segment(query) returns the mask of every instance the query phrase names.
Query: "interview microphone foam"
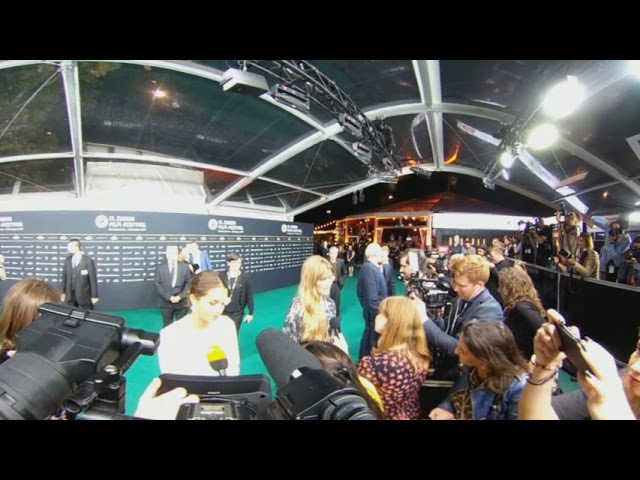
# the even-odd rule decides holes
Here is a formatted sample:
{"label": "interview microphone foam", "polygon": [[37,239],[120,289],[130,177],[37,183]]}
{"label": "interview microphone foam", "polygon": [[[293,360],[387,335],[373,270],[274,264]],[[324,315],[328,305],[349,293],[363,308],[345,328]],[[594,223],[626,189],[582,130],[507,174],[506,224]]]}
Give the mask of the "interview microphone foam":
{"label": "interview microphone foam", "polygon": [[207,359],[211,367],[222,376],[226,376],[226,370],[228,367],[228,360],[226,355],[222,348],[216,345],[209,348],[207,354]]}
{"label": "interview microphone foam", "polygon": [[257,349],[270,375],[279,389],[286,385],[291,379],[292,375],[296,370],[309,369],[323,369],[320,361],[312,354],[288,336],[283,331],[273,328],[268,328],[263,331],[257,336],[256,343]]}
{"label": "interview microphone foam", "polygon": [[334,334],[341,333],[341,321],[340,317],[335,317],[331,318],[329,323],[330,325],[329,329],[330,333]]}

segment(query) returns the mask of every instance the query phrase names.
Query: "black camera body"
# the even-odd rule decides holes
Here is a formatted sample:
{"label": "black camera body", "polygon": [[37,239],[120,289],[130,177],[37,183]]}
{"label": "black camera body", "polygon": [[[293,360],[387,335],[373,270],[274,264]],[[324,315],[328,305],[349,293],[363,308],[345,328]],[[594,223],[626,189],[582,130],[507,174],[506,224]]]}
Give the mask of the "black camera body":
{"label": "black camera body", "polygon": [[62,408],[73,414],[81,414],[98,402],[105,416],[109,411],[113,414],[124,413],[124,373],[140,354],[153,355],[160,339],[158,334],[125,328],[125,320],[121,317],[77,309],[66,305],[44,304],[38,308],[41,316],[17,335],[17,354],[0,366],[0,419],[22,419],[41,420],[49,417]]}
{"label": "black camera body", "polygon": [[421,278],[416,275],[411,277],[406,284],[406,291],[408,296],[413,293],[418,298],[424,302],[427,308],[434,309],[444,307],[450,302],[452,297],[451,286],[441,277],[433,279],[429,278]]}
{"label": "black camera body", "polygon": [[625,259],[628,260],[635,259],[636,261],[640,261],[640,249],[636,248],[631,248],[625,252]]}

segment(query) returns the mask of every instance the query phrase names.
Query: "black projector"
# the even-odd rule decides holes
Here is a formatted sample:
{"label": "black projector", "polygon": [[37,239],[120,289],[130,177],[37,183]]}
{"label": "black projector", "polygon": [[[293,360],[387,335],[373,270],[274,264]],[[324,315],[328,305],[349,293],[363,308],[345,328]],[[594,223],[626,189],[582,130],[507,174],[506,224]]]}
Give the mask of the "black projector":
{"label": "black projector", "polygon": [[240,93],[259,96],[265,93],[269,92],[269,87],[264,76],[236,69],[230,68],[223,73],[221,84],[224,91]]}

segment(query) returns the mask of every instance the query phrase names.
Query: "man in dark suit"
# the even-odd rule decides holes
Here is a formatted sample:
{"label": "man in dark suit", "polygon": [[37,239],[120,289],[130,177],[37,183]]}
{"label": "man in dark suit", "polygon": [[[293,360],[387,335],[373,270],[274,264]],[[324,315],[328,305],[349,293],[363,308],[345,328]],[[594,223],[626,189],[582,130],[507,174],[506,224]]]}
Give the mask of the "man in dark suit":
{"label": "man in dark suit", "polygon": [[339,249],[333,245],[329,250],[329,262],[331,263],[334,273],[334,281],[331,288],[330,297],[334,302],[336,306],[336,315],[340,317],[341,291],[344,285],[346,276],[348,272],[344,259],[338,257]]}
{"label": "man in dark suit", "polygon": [[63,273],[61,285],[62,292],[61,301],[73,306],[88,310],[92,310],[94,305],[99,301],[95,266],[93,260],[82,252],[81,242],[77,239],[73,239],[68,242],[67,249],[69,254],[65,260],[63,268]]}
{"label": "man in dark suit", "polygon": [[382,258],[382,250],[379,244],[375,243],[370,243],[365,250],[365,260],[361,268],[358,280],[357,291],[358,298],[363,309],[363,316],[365,323],[365,327],[361,341],[360,347],[359,358],[361,359],[365,356],[370,355],[372,348],[376,346],[379,336],[375,331],[374,325],[381,301],[388,296],[388,291],[387,286],[380,263]]}
{"label": "man in dark suit", "polygon": [[459,360],[455,351],[458,345],[458,337],[464,325],[474,319],[482,320],[503,321],[503,311],[501,306],[484,286],[489,279],[489,262],[477,255],[469,254],[451,266],[452,284],[457,296],[454,300],[448,318],[444,319],[439,316],[432,320],[428,316],[423,324],[429,347],[434,355],[435,371],[434,377],[440,380],[455,380],[458,376],[458,368]]}
{"label": "man in dark suit", "polygon": [[223,313],[234,321],[238,335],[241,326],[246,308],[248,307],[248,314],[244,319],[247,324],[254,320],[254,294],[251,279],[248,273],[241,271],[242,263],[242,257],[236,253],[231,253],[227,259],[227,271],[220,273],[220,277],[227,286],[229,293],[229,302],[226,306]]}
{"label": "man in dark suit", "polygon": [[388,296],[395,296],[395,282],[393,260],[389,257],[390,249],[386,245],[382,247],[382,258],[381,263],[383,271],[384,278],[387,285]]}
{"label": "man in dark suit", "polygon": [[154,282],[158,295],[157,305],[160,307],[162,314],[164,327],[169,326],[174,320],[178,320],[187,315],[189,308],[188,297],[193,276],[192,272],[187,263],[178,261],[178,246],[167,246],[165,253],[166,257],[166,261],[160,262],[156,268]]}

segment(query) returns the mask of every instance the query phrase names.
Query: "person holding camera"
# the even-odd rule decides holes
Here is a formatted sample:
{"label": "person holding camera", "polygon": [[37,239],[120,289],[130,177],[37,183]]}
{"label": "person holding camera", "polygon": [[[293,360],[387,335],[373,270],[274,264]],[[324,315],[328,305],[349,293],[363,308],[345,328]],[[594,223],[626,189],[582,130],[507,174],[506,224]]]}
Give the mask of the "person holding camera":
{"label": "person holding camera", "polygon": [[485,287],[489,279],[489,262],[476,255],[467,255],[449,267],[452,277],[452,286],[457,295],[453,302],[446,320],[439,316],[433,319],[427,319],[423,325],[428,340],[428,344],[434,353],[435,365],[434,378],[445,380],[455,380],[458,376],[458,369],[459,359],[456,353],[458,338],[463,327],[473,319],[503,321],[503,310],[500,305]]}
{"label": "person holding camera", "polygon": [[601,262],[600,263],[600,279],[615,282],[625,283],[630,270],[630,266],[624,262],[626,254],[630,247],[631,243],[631,237],[625,230],[625,225],[619,220],[615,220],[610,223],[609,227],[607,240],[600,253]]}
{"label": "person holding camera", "polygon": [[577,240],[577,251],[576,255],[571,255],[564,249],[559,252],[559,261],[556,266],[560,271],[564,272],[573,271],[577,274],[587,278],[598,278],[600,260],[598,254],[594,249],[593,237],[588,233],[581,233]]}
{"label": "person holding camera", "polygon": [[566,350],[559,334],[559,325],[565,322],[555,310],[547,310],[548,323],[541,326],[534,339],[534,350],[535,354],[534,367],[528,379],[521,397],[519,419],[526,420],[592,420],[640,419],[640,340],[631,355],[626,368],[619,373],[614,359],[602,346],[590,339],[579,340],[581,347],[581,354],[589,369],[584,372],[578,371],[578,381],[583,389],[556,396],[552,395],[557,372],[566,356],[561,350]]}
{"label": "person holding camera", "polygon": [[624,262],[629,268],[626,279],[626,283],[633,286],[640,286],[640,236],[637,236],[633,241],[629,250],[625,254]]}
{"label": "person holding camera", "polygon": [[580,232],[579,226],[580,218],[575,212],[570,212],[563,216],[561,212],[557,212],[556,217],[558,221],[559,231],[559,244],[561,249],[567,251],[571,257],[576,257],[579,249],[578,240]]}

